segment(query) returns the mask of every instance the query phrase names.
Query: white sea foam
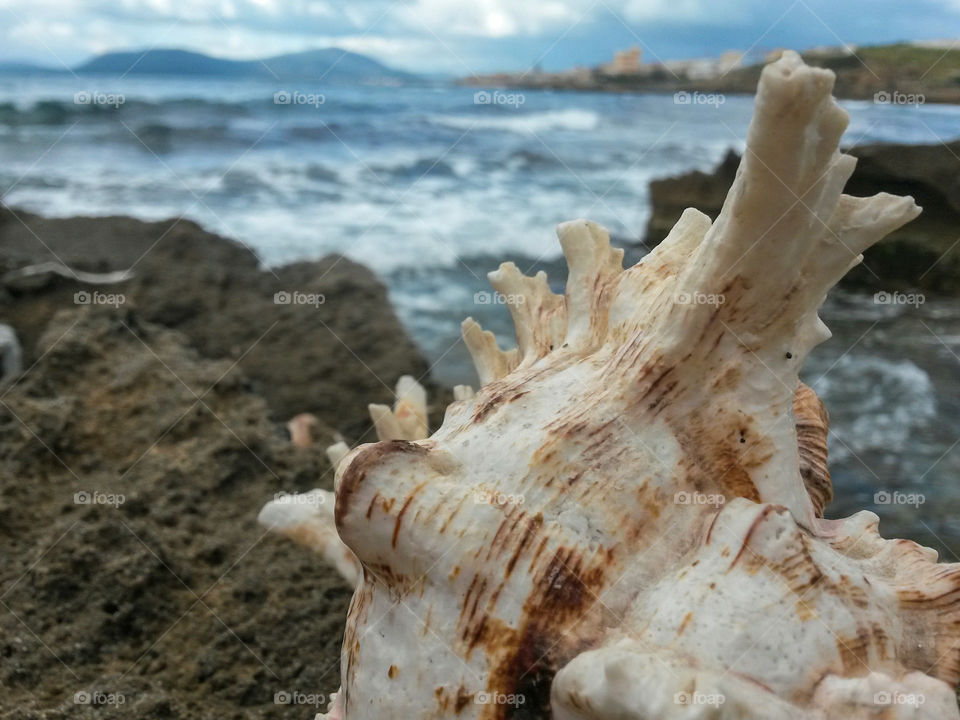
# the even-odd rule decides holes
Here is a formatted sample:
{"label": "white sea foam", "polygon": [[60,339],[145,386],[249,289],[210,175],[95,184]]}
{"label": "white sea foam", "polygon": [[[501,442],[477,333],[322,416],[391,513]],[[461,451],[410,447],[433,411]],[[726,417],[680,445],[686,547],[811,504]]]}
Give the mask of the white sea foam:
{"label": "white sea foam", "polygon": [[435,124],[465,130],[500,130],[524,134],[537,134],[553,131],[592,131],[600,125],[601,118],[597,112],[572,108],[568,109],[534,112],[501,110],[496,114],[485,115],[481,114],[461,115],[434,115],[429,118]]}
{"label": "white sea foam", "polygon": [[821,377],[812,384],[831,410],[833,431],[830,444],[831,461],[842,461],[868,452],[898,453],[936,417],[937,409],[935,393],[931,379],[925,371],[908,360],[895,361],[854,352],[843,356]]}

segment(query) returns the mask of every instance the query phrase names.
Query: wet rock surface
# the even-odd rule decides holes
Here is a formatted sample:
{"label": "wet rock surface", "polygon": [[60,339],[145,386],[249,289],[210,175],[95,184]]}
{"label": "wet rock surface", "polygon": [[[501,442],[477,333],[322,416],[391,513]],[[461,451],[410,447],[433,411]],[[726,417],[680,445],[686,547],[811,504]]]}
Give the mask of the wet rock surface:
{"label": "wet rock surface", "polygon": [[[332,487],[332,471],[323,449],[335,430],[352,443],[376,439],[365,409],[368,402],[393,403],[393,386],[400,374],[426,375],[427,364],[396,318],[383,285],[369,270],[338,255],[265,271],[251,251],[185,220],[147,223],[123,217],[50,219],[0,207],[0,321],[13,326],[23,346],[25,373],[0,393],[0,631],[0,719],[80,718],[198,719],[311,717],[325,708],[328,696],[339,686],[339,653],[351,589],[320,557],[266,534],[255,522],[259,508],[278,493]],[[114,284],[79,282],[52,271],[24,277],[23,267],[55,262],[93,274],[133,269],[133,278]],[[283,424],[300,411],[319,417],[313,447],[295,449]]]}
{"label": "wet rock surface", "polygon": [[[871,144],[853,147],[845,151],[858,158],[857,167],[844,192],[856,196],[868,196],[881,192],[912,196],[924,210],[919,217],[893,233],[865,253],[864,263],[850,271],[841,282],[844,287],[883,291],[913,288],[948,294],[960,294],[960,176],[957,171],[960,142],[934,145]],[[715,219],[736,173],[740,158],[731,150],[712,173],[696,171],[651,182],[651,213],[645,240],[651,247],[662,240],[686,207],[695,207]]]}
{"label": "wet rock surface", "polygon": [[231,360],[205,360],[188,346],[184,335],[144,321],[136,310],[85,307],[57,312],[38,343],[38,364],[2,398],[0,414],[0,553],[3,558],[0,597],[0,718],[288,718],[290,708],[274,702],[277,692],[319,697],[338,687],[341,633],[351,591],[331,567],[302,550],[267,536],[255,522],[257,508],[276,493],[332,486],[332,474],[321,447],[295,451],[279,426],[270,421],[267,405]]}
{"label": "wet rock surface", "polygon": [[[147,223],[123,217],[50,219],[0,207],[0,277],[0,318],[14,327],[23,343],[26,367],[36,359],[35,344],[54,313],[65,307],[76,307],[76,293],[85,293],[88,301],[109,303],[110,295],[123,295],[123,308],[135,308],[142,319],[181,331],[202,356],[234,360],[267,401],[272,417],[285,420],[300,412],[314,412],[328,431],[337,429],[356,441],[371,428],[365,410],[367,402],[392,403],[392,388],[400,374],[426,375],[427,363],[394,314],[384,286],[369,269],[340,256],[262,270],[254,253],[237,242],[209,233],[187,220]],[[16,279],[16,269],[45,262],[59,262],[74,269],[100,273],[132,268],[133,279],[112,285],[82,284],[51,273]]]}

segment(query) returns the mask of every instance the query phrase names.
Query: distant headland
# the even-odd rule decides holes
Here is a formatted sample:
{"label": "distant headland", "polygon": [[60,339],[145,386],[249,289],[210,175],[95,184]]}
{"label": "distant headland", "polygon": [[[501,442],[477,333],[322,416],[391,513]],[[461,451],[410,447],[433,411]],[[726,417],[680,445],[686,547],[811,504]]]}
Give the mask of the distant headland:
{"label": "distant headland", "polygon": [[[578,67],[558,72],[545,72],[535,69],[519,73],[499,73],[465,78],[460,81],[470,86],[624,92],[701,92],[735,94],[753,94],[763,65],[778,58],[783,49],[769,50],[761,56],[731,49],[718,57],[644,63],[640,48],[635,47],[627,50],[615,52],[611,61],[596,67]],[[945,40],[868,46],[847,45],[814,48],[801,53],[806,64],[832,69],[837,77],[834,93],[839,98],[874,100],[881,103],[919,104],[925,102],[960,103],[960,43]]]}
{"label": "distant headland", "polygon": [[394,82],[416,79],[414,75],[385,65],[367,56],[334,47],[330,47],[258,59],[242,60],[227,59],[180,49],[152,49],[137,51],[110,52],[97,56],[71,68],[55,68],[16,62],[0,64],[0,73],[22,75],[55,74],[131,76],[180,76],[271,81],[321,80],[365,82]]}

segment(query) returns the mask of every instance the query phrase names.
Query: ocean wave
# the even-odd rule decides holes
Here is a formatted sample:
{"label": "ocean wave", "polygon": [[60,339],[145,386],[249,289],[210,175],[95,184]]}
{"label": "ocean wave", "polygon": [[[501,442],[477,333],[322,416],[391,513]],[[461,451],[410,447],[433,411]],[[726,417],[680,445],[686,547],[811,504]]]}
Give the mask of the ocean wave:
{"label": "ocean wave", "polygon": [[881,357],[851,353],[842,357],[822,376],[813,382],[813,387],[831,410],[833,430],[830,445],[831,460],[841,461],[869,453],[896,454],[904,452],[908,444],[936,418],[937,410],[934,389],[929,374],[908,360],[894,361]]}
{"label": "ocean wave", "polygon": [[512,170],[538,170],[558,167],[562,166],[561,161],[555,156],[546,151],[542,152],[526,149],[520,149],[509,154],[507,161],[507,166]]}
{"label": "ocean wave", "polygon": [[403,160],[392,163],[374,163],[369,165],[369,169],[378,176],[386,175],[395,178],[416,180],[423,177],[454,177],[458,174],[453,166],[447,162],[437,157],[420,157],[410,160]]}
{"label": "ocean wave", "polygon": [[310,163],[303,168],[303,174],[309,181],[328,183],[334,183],[339,181],[340,177],[336,170],[319,163]]}
{"label": "ocean wave", "polygon": [[[133,123],[128,126],[129,131],[119,137],[137,147],[158,154],[170,153],[177,146],[202,144],[206,146],[212,146],[230,138],[232,130],[225,124],[209,124],[201,126],[176,126],[160,122],[152,123]],[[107,142],[116,138],[112,134],[103,136],[103,140]],[[234,140],[240,142],[240,138]]]}
{"label": "ocean wave", "polygon": [[0,102],[0,125],[13,126],[46,125],[60,125],[77,121],[135,117],[154,117],[163,111],[182,115],[190,111],[202,111],[206,114],[222,115],[226,117],[237,117],[245,114],[246,104],[197,98],[186,98],[163,100],[128,99],[120,95],[104,95],[104,102],[77,101],[72,97],[68,99],[53,98],[37,100],[27,104],[16,103],[8,101]]}
{"label": "ocean wave", "polygon": [[213,181],[209,190],[211,196],[232,200],[243,198],[247,201],[267,200],[288,207],[294,206],[299,207],[318,202],[331,202],[343,199],[338,173],[320,164],[311,163],[303,166],[270,165],[266,166],[247,165],[233,168],[222,176],[215,172],[208,180]]}
{"label": "ocean wave", "polygon": [[324,141],[338,140],[345,129],[340,123],[332,122],[324,122],[311,125],[298,125],[283,129],[284,134],[291,140]]}
{"label": "ocean wave", "polygon": [[553,131],[589,131],[598,127],[601,119],[599,113],[593,111],[578,109],[564,109],[539,112],[525,112],[517,110],[503,110],[497,115],[433,115],[428,119],[432,124],[463,130],[499,130],[521,134],[537,134]]}

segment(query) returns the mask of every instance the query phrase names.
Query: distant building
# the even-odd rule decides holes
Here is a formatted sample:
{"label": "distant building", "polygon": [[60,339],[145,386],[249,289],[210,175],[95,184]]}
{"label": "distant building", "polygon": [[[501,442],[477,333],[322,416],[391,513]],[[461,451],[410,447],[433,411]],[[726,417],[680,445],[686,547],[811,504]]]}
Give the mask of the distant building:
{"label": "distant building", "polygon": [[601,69],[606,73],[612,75],[627,75],[639,73],[641,68],[641,51],[639,47],[635,46],[627,50],[615,52],[613,58],[612,62],[605,64]]}
{"label": "distant building", "polygon": [[960,38],[944,38],[942,39],[921,40],[908,43],[913,46],[947,50],[949,50],[960,48]]}
{"label": "distant building", "polygon": [[718,58],[710,58],[670,61],[663,64],[665,68],[672,73],[690,80],[700,80],[716,78],[742,65],[744,53],[732,50],[724,53]]}
{"label": "distant building", "polygon": [[815,57],[826,57],[849,56],[855,53],[857,46],[852,44],[845,44],[838,46],[820,46],[812,48],[804,52],[804,55]]}
{"label": "distant building", "polygon": [[585,82],[592,80],[594,71],[591,68],[582,66],[576,66],[562,74],[576,81]]}
{"label": "distant building", "polygon": [[743,65],[744,52],[733,50],[728,50],[721,55],[717,63],[717,69],[721,75]]}

